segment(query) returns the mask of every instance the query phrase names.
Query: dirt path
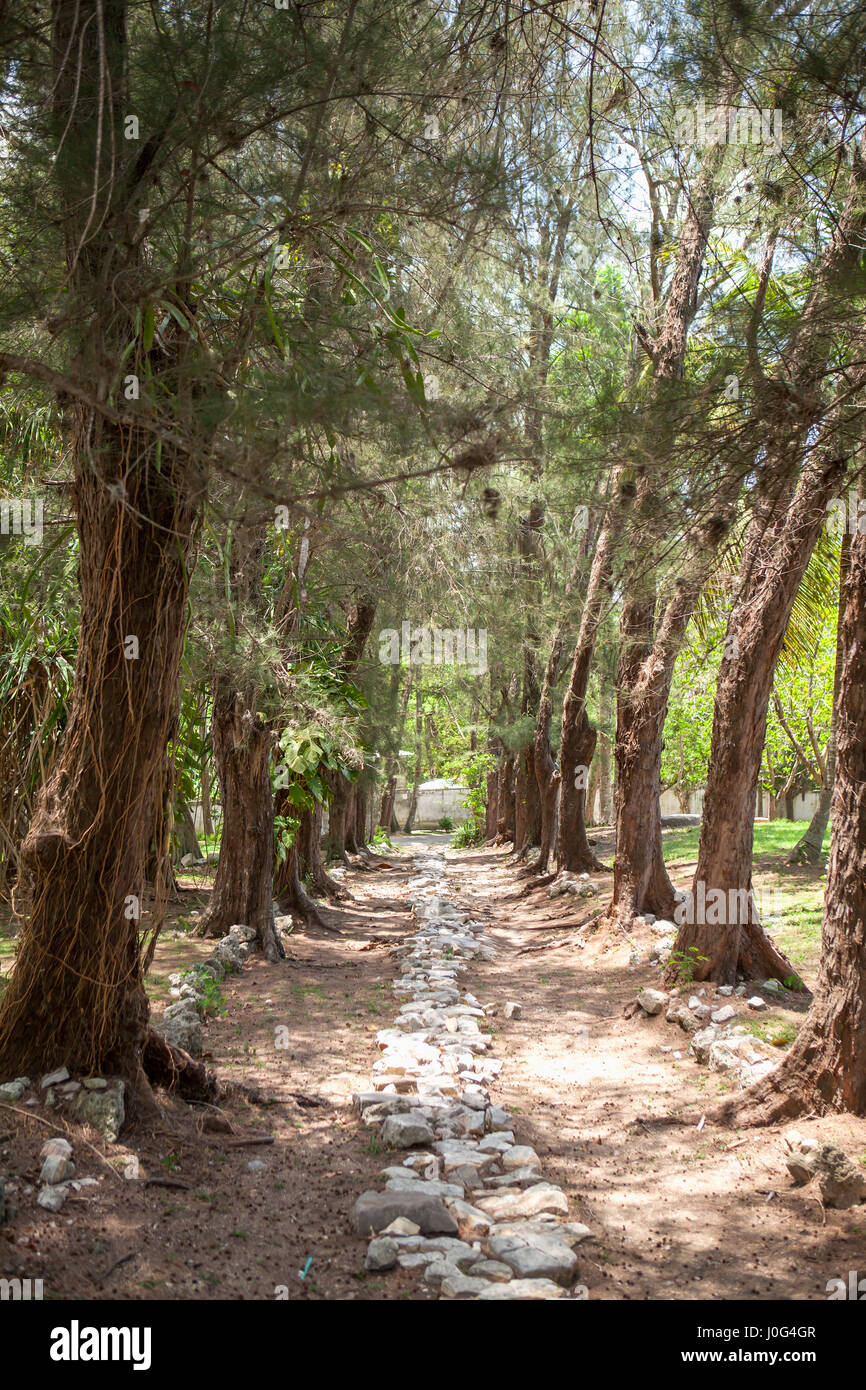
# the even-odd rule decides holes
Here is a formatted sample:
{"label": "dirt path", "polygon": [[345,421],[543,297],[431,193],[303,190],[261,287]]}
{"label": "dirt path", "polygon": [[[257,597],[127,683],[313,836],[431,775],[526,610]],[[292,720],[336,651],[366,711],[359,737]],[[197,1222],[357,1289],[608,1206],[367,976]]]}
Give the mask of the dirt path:
{"label": "dirt path", "polygon": [[[387,1158],[351,1109],[352,1092],[366,1090],[377,1053],[375,1035],[395,1014],[388,947],[411,930],[407,863],[397,868],[350,873],[346,881],[356,901],[324,914],[341,932],[297,932],[288,939],[289,960],[272,967],[257,959],[225,982],[225,1014],[208,1024],[205,1044],[222,1080],[243,1083],[260,1101],[238,1094],[225,1105],[236,1134],[199,1132],[200,1112],[168,1104],[163,1127],[86,1148],[80,1130],[72,1133],[78,1174],[99,1180],[54,1215],[36,1207],[40,1146],[63,1117],[42,1107],[0,1111],[0,1167],[10,1186],[11,1218],[0,1232],[0,1275],[43,1279],[46,1298],[432,1299],[439,1296],[414,1271],[364,1272],[365,1241],[350,1234],[347,1217],[359,1192],[376,1185]],[[449,882],[490,930],[500,951],[495,961],[470,963],[465,984],[488,1001],[521,1003],[520,1019],[494,1018],[495,1052],[505,1063],[490,1095],[516,1117],[517,1141],[535,1147],[547,1178],[569,1194],[572,1218],[590,1225],[596,1239],[579,1246],[580,1277],[592,1299],[825,1299],[827,1280],[866,1266],[866,1208],[824,1212],[810,1188],[794,1189],[783,1165],[779,1130],[737,1133],[696,1126],[702,1112],[733,1083],[691,1062],[684,1033],[661,1017],[625,1019],[623,1009],[643,985],[658,983],[653,967],[630,965],[626,938],[562,929],[598,905],[525,890],[502,851],[450,853]],[[845,1117],[799,1123],[802,1132],[834,1141],[855,1157],[866,1153],[866,1121]],[[209,945],[186,938],[160,944],[155,979],[209,951]],[[674,1111],[691,1120],[687,1127],[656,1126],[651,1121]],[[237,1140],[263,1135],[274,1142],[237,1148]]]}

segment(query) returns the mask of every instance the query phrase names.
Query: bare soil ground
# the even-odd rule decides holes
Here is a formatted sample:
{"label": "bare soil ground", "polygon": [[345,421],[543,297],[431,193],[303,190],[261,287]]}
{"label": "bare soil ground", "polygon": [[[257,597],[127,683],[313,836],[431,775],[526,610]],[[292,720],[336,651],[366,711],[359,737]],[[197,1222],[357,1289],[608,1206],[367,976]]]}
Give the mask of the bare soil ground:
{"label": "bare soil ground", "polygon": [[[194,1299],[295,1299],[425,1299],[438,1297],[411,1271],[368,1276],[363,1267],[366,1243],[350,1234],[347,1216],[358,1193],[376,1184],[386,1157],[351,1110],[352,1091],[368,1088],[377,1032],[396,1014],[387,946],[411,929],[407,865],[346,876],[355,901],[323,913],[342,932],[298,931],[289,939],[289,960],[273,967],[257,958],[225,983],[226,1011],[205,1030],[209,1057],[223,1081],[244,1085],[223,1105],[236,1133],[203,1132],[202,1111],[166,1100],[160,1127],[130,1129],[115,1146],[70,1127],[78,1175],[98,1178],[54,1215],[36,1206],[41,1143],[67,1127],[59,1110],[0,1107],[0,1172],[14,1184],[11,1219],[0,1231],[0,1277],[42,1278],[46,1298]],[[488,849],[450,854],[451,888],[487,923],[501,950],[495,963],[473,962],[464,978],[482,1002],[517,1000],[524,1006],[520,1019],[490,1021],[504,1067],[492,1097],[515,1115],[518,1140],[536,1147],[547,1179],[559,1183],[596,1238],[580,1245],[580,1276],[592,1299],[825,1299],[827,1281],[866,1266],[866,1207],[825,1212],[811,1186],[795,1190],[783,1164],[780,1128],[740,1132],[697,1125],[703,1113],[733,1084],[690,1060],[686,1035],[660,1017],[624,1018],[623,1008],[659,976],[654,967],[629,965],[630,947],[622,932],[576,928],[606,900],[554,899],[522,879],[504,851]],[[166,995],[168,974],[210,951],[209,944],[169,933],[159,945],[150,983],[155,997]],[[799,1121],[800,1131],[837,1143],[854,1157],[866,1154],[866,1120],[837,1117]],[[187,914],[203,894],[189,891],[177,913]],[[687,1124],[657,1123],[674,1114]],[[272,1143],[239,1145],[264,1135]]]}

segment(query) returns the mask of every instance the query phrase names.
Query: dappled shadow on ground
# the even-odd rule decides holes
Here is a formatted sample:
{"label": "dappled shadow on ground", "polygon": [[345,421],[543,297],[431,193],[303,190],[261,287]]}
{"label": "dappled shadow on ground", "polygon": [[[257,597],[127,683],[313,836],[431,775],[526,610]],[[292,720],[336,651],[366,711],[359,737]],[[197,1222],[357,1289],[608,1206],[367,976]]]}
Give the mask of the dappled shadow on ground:
{"label": "dappled shadow on ground", "polygon": [[[47,1297],[270,1299],[285,1290],[291,1299],[428,1299],[435,1296],[414,1271],[368,1276],[363,1268],[366,1243],[350,1234],[348,1216],[357,1194],[378,1182],[387,1156],[351,1110],[351,1094],[369,1086],[378,1029],[391,1025],[396,1009],[388,944],[411,930],[411,865],[345,876],[355,901],[321,909],[342,934],[298,929],[286,940],[287,961],[270,966],[258,957],[225,983],[225,1012],[206,1027],[207,1058],[234,1093],[223,1106],[236,1133],[199,1132],[200,1109],[164,1101],[163,1127],[132,1129],[113,1147],[78,1129],[71,1133],[79,1174],[100,1180],[95,1198],[84,1191],[55,1216],[35,1206],[41,1143],[63,1119],[43,1108],[24,1117],[0,1111],[2,1168],[19,1185],[0,1251],[1,1277],[43,1277]],[[596,900],[550,899],[542,889],[519,898],[520,883],[504,849],[448,853],[450,889],[491,932],[500,950],[495,962],[471,962],[462,980],[484,1002],[519,1001],[523,1014],[507,1021],[500,1010],[487,1024],[505,1068],[491,1092],[513,1114],[516,1138],[537,1148],[545,1174],[568,1194],[574,1218],[585,1220],[596,1236],[579,1247],[580,1277],[593,1299],[813,1299],[826,1297],[826,1282],[866,1263],[866,1208],[824,1212],[810,1187],[794,1190],[782,1161],[779,1129],[735,1132],[697,1123],[731,1084],[689,1060],[686,1036],[662,1017],[624,1019],[623,1010],[643,985],[659,983],[653,967],[629,965],[630,945],[620,930],[591,926],[578,938],[573,925],[606,905],[610,877],[594,875],[603,895]],[[159,946],[150,981],[164,994],[170,972],[209,952],[211,943],[169,934]],[[866,1151],[866,1123],[848,1116],[799,1122],[804,1133],[834,1140],[855,1157]],[[237,1147],[238,1141],[265,1135],[273,1143]],[[658,1123],[674,1114],[686,1124]]]}
{"label": "dappled shadow on ground", "polygon": [[[592,928],[580,939],[566,923],[589,914],[593,902],[548,898],[544,889],[514,901],[515,876],[506,852],[466,854],[463,881],[473,886],[501,951],[498,960],[485,967],[479,997],[523,1005],[519,1019],[494,1019],[495,1051],[506,1061],[495,1095],[515,1116],[519,1139],[537,1148],[546,1176],[560,1184],[599,1239],[580,1245],[581,1277],[593,1298],[706,1299],[825,1299],[827,1282],[866,1260],[866,1208],[824,1212],[813,1188],[795,1189],[784,1165],[781,1135],[789,1126],[740,1131],[699,1124],[703,1114],[736,1084],[695,1064],[688,1054],[688,1037],[675,1025],[641,1014],[627,1021],[622,1012],[641,987],[660,984],[655,967],[629,965],[630,945],[617,928]],[[866,1122],[848,1115],[799,1122],[802,1132],[834,1141],[855,1157],[866,1151]],[[786,1018],[806,1005],[792,994],[778,1014]],[[640,939],[642,959],[652,937],[646,932]],[[673,1115],[686,1123],[657,1123]],[[606,877],[592,876],[605,893]]]}
{"label": "dappled shadow on ground", "polygon": [[[291,1299],[428,1299],[435,1294],[412,1273],[369,1274],[363,1269],[366,1243],[350,1233],[347,1219],[358,1193],[377,1183],[386,1157],[350,1109],[353,1091],[366,1088],[378,1053],[374,1035],[393,1018],[390,957],[376,937],[400,938],[409,928],[405,868],[352,877],[352,890],[366,902],[323,911],[344,936],[298,930],[287,939],[288,960],[271,966],[258,957],[225,982],[225,1012],[206,1027],[207,1060],[235,1092],[222,1106],[237,1133],[198,1133],[201,1109],[163,1100],[164,1125],[126,1132],[115,1146],[76,1129],[71,1134],[79,1175],[98,1178],[97,1195],[71,1198],[57,1216],[36,1207],[40,1146],[54,1132],[34,1116],[0,1116],[0,1130],[15,1129],[3,1148],[2,1169],[18,1186],[12,1220],[0,1245],[0,1277],[42,1277],[47,1297],[146,1299],[271,1299],[285,1290]],[[154,970],[162,985],[171,971],[212,950],[212,943],[170,938],[159,945]],[[241,1139],[268,1136],[274,1142],[236,1147]]]}

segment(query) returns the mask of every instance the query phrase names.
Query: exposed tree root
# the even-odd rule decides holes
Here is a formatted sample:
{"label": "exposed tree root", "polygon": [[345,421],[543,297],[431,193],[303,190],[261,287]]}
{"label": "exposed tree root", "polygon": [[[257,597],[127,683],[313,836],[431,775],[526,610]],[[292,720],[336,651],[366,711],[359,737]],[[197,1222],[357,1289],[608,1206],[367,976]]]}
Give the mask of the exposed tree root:
{"label": "exposed tree root", "polygon": [[160,1086],[172,1094],[187,1100],[214,1102],[219,1099],[220,1089],[216,1076],[204,1064],[197,1061],[185,1051],[170,1044],[152,1026],[148,1025],[142,1057],[142,1067],[149,1083]]}
{"label": "exposed tree root", "polygon": [[[536,890],[546,887],[556,880],[557,874],[551,873],[539,876],[535,876],[533,870],[533,876],[532,881],[522,888],[518,896],[521,897],[526,897]],[[519,878],[528,877],[527,871],[523,871],[516,876]]]}

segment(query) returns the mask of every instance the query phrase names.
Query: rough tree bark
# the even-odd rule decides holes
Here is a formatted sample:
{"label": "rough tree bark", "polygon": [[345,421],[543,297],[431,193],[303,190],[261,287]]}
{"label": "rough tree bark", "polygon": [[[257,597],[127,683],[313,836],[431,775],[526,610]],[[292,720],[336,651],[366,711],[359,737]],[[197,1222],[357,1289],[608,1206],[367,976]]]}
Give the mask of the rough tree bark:
{"label": "rough tree bark", "polygon": [[563,708],[560,756],[561,784],[557,850],[559,866],[573,872],[594,872],[604,867],[589,845],[586,830],[586,796],[588,772],[595,751],[597,735],[586,714],[586,698],[596,641],[610,592],[615,553],[615,537],[630,502],[630,488],[623,491],[621,471],[617,470],[612,481],[613,495],[609,501],[589,575],[588,585]]}
{"label": "rough tree bark", "polygon": [[[349,611],[343,653],[337,668],[338,673],[351,680],[360,663],[375,617],[376,603],[367,596],[360,596]],[[333,794],[329,812],[327,856],[348,865],[349,861],[346,854],[346,833],[350,799],[349,792],[352,783],[338,774],[331,781]]]}
{"label": "rough tree bark", "polygon": [[285,956],[274,925],[273,902],[274,806],[269,766],[273,735],[257,711],[254,689],[237,690],[230,676],[222,674],[215,681],[212,720],[212,741],[219,780],[223,821],[219,860],[211,897],[198,929],[198,935],[217,937],[226,934],[233,924],[243,923],[256,931],[256,940],[268,960],[274,962]]}
{"label": "rough tree bark", "polygon": [[408,811],[403,831],[407,835],[412,833],[415,818],[417,811],[422,762],[423,742],[423,701],[421,672],[419,668],[415,683],[415,728],[413,782]]}
{"label": "rough tree bark", "polygon": [[822,933],[822,953],[814,1001],[794,1044],[780,1066],[752,1087],[719,1108],[715,1117],[743,1124],[766,1124],[808,1112],[846,1111],[866,1115],[866,535],[858,534],[852,539],[842,627],[843,667],[840,681],[837,747],[837,771],[832,810],[832,828]]}
{"label": "rough tree bark", "polygon": [[[773,675],[796,592],[824,520],[824,511],[846,469],[845,438],[847,402],[853,390],[863,390],[866,330],[860,329],[852,345],[852,365],[840,387],[835,405],[827,412],[820,392],[829,359],[838,346],[839,315],[862,280],[862,233],[866,225],[864,135],[859,156],[853,160],[850,191],[827,250],[813,276],[808,298],[783,354],[780,379],[764,379],[756,369],[756,394],[767,436],[766,484],[747,534],[739,589],[729,618],[725,654],[717,684],[711,752],[696,880],[739,903],[748,898],[746,918],[710,939],[697,923],[683,925],[677,950],[704,943],[700,977],[729,982],[739,969],[750,978],[784,977],[795,972],[762,932],[752,896],[751,868],[754,806]],[[808,460],[795,488],[792,480],[803,457]],[[813,441],[815,425],[826,414],[818,441]]]}
{"label": "rough tree bark", "polygon": [[694,878],[693,901],[704,884],[704,894],[721,893],[731,909],[726,923],[683,922],[676,947],[706,958],[695,963],[695,979],[733,983],[738,971],[748,978],[788,978],[797,972],[763,932],[752,889],[752,857],[755,801],[774,673],[794,599],[825,516],[825,511],[847,463],[830,447],[815,451],[782,518],[751,540],[751,565],[730,614],[725,653],[720,669],[715,700],[713,732],[698,860]]}
{"label": "rough tree bark", "polygon": [[[716,507],[716,534],[711,535],[706,525],[700,529],[705,552],[702,568],[692,548],[692,575],[678,579],[672,596],[659,621],[659,637],[655,638],[656,574],[641,561],[626,579],[622,613],[622,641],[617,683],[616,772],[616,856],[614,866],[613,913],[626,920],[646,909],[666,918],[673,911],[674,893],[663,861],[659,802],[662,735],[674,663],[713,554],[728,525]],[[689,331],[696,311],[698,286],[714,212],[715,190],[723,154],[717,147],[707,156],[691,194],[659,332],[654,339],[642,328],[638,332],[653,369],[649,434],[641,449],[650,462],[639,462],[635,470],[638,479],[634,521],[641,555],[651,553],[658,541],[657,479],[665,474],[672,436],[676,436],[682,378]]]}
{"label": "rough tree bark", "polygon": [[175,857],[177,862],[190,853],[196,859],[201,859],[201,852],[196,833],[193,818],[189,807],[186,802],[181,802],[181,817],[175,822],[175,838],[176,844]]}
{"label": "rough tree bark", "polygon": [[498,772],[497,801],[498,814],[496,844],[516,843],[516,799],[514,787],[515,753],[507,753],[502,759]]}
{"label": "rough tree bark", "polygon": [[[550,739],[553,710],[553,692],[559,677],[566,633],[571,617],[571,609],[577,587],[586,564],[585,552],[575,561],[568,578],[563,596],[561,613],[556,625],[543,679],[537,713],[533,750],[533,769],[536,777],[540,814],[539,854],[534,869],[543,876],[551,871],[557,843],[557,799],[560,791],[561,773],[554,760]],[[589,539],[589,527],[583,545]]]}
{"label": "rough tree bark", "polygon": [[[545,514],[544,503],[535,500],[530,506],[527,516],[521,518],[518,544],[522,568],[526,581],[526,619],[524,639],[524,659],[521,712],[524,719],[536,720],[540,696],[537,668],[537,648],[539,639],[536,616],[541,600],[541,566],[543,558],[542,530]],[[540,844],[541,832],[541,804],[535,767],[535,744],[531,740],[517,752],[515,763],[515,849],[519,859],[524,859],[532,848]]]}
{"label": "rough tree bark", "polygon": [[[114,424],[99,410],[67,403],[68,445],[74,468],[74,503],[79,540],[80,632],[73,691],[62,751],[45,784],[20,854],[33,880],[32,908],[22,930],[14,972],[0,1004],[0,1075],[35,1074],[63,1064],[76,1074],[112,1073],[125,1078],[145,1101],[150,1096],[141,1061],[148,1027],[139,914],[148,842],[174,703],[186,612],[189,553],[201,483],[168,445],[160,453],[146,428]],[[78,379],[91,383],[94,401],[109,401],[129,319],[115,312],[116,295],[134,283],[138,256],[131,205],[141,198],[112,177],[113,141],[101,141],[102,122],[119,131],[126,100],[126,7],[117,0],[56,0],[52,14],[53,118],[59,143],[54,172],[61,190],[69,256],[69,307],[82,328],[75,367]],[[102,200],[97,223],[90,228],[91,194],[96,177]],[[145,349],[140,341],[125,370],[144,372]]]}
{"label": "rough tree bark", "polygon": [[787,862],[792,864],[821,863],[824,854],[823,843],[829,820],[835,779],[837,748],[837,722],[839,691],[844,653],[842,643],[843,617],[850,557],[850,534],[846,529],[841,539],[839,575],[839,593],[833,693],[830,728],[823,765],[818,804],[807,829],[792,849]]}

